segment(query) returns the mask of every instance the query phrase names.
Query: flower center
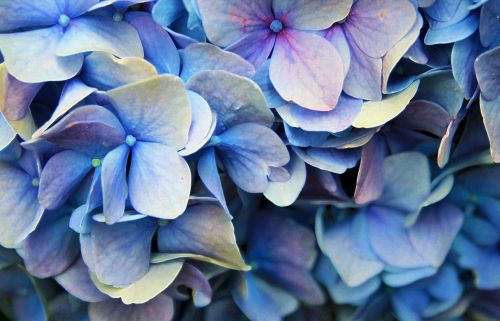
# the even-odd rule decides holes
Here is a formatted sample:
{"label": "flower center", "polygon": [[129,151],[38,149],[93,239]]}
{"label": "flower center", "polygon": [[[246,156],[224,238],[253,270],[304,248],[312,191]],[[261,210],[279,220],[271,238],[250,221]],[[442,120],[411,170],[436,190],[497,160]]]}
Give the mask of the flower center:
{"label": "flower center", "polygon": [[283,29],[283,25],[281,21],[277,19],[274,19],[270,25],[270,28],[273,32],[277,33],[281,31]]}
{"label": "flower center", "polygon": [[130,147],[134,146],[137,140],[136,139],[133,135],[127,135],[125,140],[126,144]]}
{"label": "flower center", "polygon": [[211,137],[210,142],[212,146],[216,146],[220,144],[221,142],[221,140],[219,136],[214,135],[214,136]]}
{"label": "flower center", "polygon": [[113,19],[115,22],[119,22],[123,20],[123,13],[119,12],[115,12],[113,15]]}
{"label": "flower center", "polygon": [[32,184],[32,186],[37,187],[39,186],[39,179],[37,178],[33,178],[31,182]]}
{"label": "flower center", "polygon": [[63,27],[67,27],[69,24],[71,20],[67,15],[63,14],[61,14],[58,20],[59,25],[61,25]]}
{"label": "flower center", "polygon": [[92,159],[91,163],[94,168],[96,168],[100,166],[101,166],[101,160],[97,158],[93,158],[95,159]]}

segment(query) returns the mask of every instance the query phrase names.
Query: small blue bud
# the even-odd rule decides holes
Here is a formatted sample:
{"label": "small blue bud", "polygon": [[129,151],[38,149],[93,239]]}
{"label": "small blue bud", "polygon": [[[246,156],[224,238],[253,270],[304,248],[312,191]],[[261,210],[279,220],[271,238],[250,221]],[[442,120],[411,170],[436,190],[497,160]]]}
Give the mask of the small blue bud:
{"label": "small blue bud", "polygon": [[274,19],[270,25],[270,28],[273,32],[277,33],[281,31],[283,29],[283,25],[281,21],[277,19]]}
{"label": "small blue bud", "polygon": [[91,163],[94,168],[96,168],[100,166],[101,166],[101,160],[97,158],[93,158],[95,159],[92,159]]}
{"label": "small blue bud", "polygon": [[125,140],[127,145],[130,147],[134,146],[136,142],[136,138],[132,135],[127,135]]}
{"label": "small blue bud", "polygon": [[32,186],[37,187],[39,186],[39,179],[37,178],[33,178],[31,182],[32,184]]}
{"label": "small blue bud", "polygon": [[211,137],[210,141],[210,145],[215,146],[219,145],[221,142],[221,140],[219,136],[215,135]]}
{"label": "small blue bud", "polygon": [[123,13],[119,12],[115,12],[113,15],[113,19],[115,22],[119,22],[123,20],[124,16],[123,18]]}
{"label": "small blue bud", "polygon": [[67,27],[69,24],[71,20],[67,15],[63,14],[61,14],[58,20],[59,25],[61,25],[63,27]]}

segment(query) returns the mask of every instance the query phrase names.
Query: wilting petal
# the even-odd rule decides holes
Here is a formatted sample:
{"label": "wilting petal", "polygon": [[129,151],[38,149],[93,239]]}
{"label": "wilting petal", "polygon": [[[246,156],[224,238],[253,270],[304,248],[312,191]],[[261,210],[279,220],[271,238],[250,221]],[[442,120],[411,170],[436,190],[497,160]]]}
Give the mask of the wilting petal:
{"label": "wilting petal", "polygon": [[62,205],[81,181],[92,168],[92,159],[89,157],[77,152],[68,150],[59,153],[51,157],[43,169],[40,179],[40,187],[38,193],[38,198],[41,205],[45,208],[50,209],[54,209]]}
{"label": "wilting petal", "polygon": [[183,83],[177,76],[169,75],[163,75],[154,78],[124,86],[110,91],[107,94],[120,119],[128,134],[134,135],[139,140],[164,144],[172,147],[178,150],[185,146],[187,142],[191,118],[191,114],[188,97]]}
{"label": "wilting petal", "polygon": [[294,148],[294,150],[297,154],[300,157],[308,164],[317,168],[342,175],[347,169],[354,167],[358,162],[360,156],[358,150],[353,149],[339,150],[332,148],[316,148],[312,147],[305,150]]}
{"label": "wilting petal", "polygon": [[113,298],[121,298],[122,302],[126,304],[143,304],[149,301],[158,295],[174,282],[181,270],[184,262],[181,260],[174,260],[156,264],[151,264],[147,273],[140,280],[125,288],[117,288],[103,284],[94,278],[93,280],[99,290]]}
{"label": "wilting petal", "polygon": [[98,302],[106,300],[108,296],[100,292],[95,286],[90,277],[88,268],[80,257],[74,264],[61,274],[55,276],[55,280],[67,291],[72,295],[87,302]]}
{"label": "wilting petal", "polygon": [[59,119],[63,116],[76,105],[97,90],[97,89],[89,87],[80,80],[77,77],[66,82],[63,88],[59,102],[57,106],[49,120],[45,123],[33,134],[33,138],[38,138],[42,133]]}
{"label": "wilting petal", "polygon": [[497,1],[488,1],[483,5],[481,9],[479,29],[480,36],[482,45],[485,47],[492,47],[500,44],[500,26],[498,23],[497,18],[500,14],[500,3]]}
{"label": "wilting petal", "polygon": [[275,44],[276,36],[269,28],[263,28],[265,29],[256,30],[247,34],[226,48],[226,50],[236,53],[251,63],[257,68],[268,58]]}
{"label": "wilting petal", "polygon": [[273,11],[277,19],[279,19],[288,27],[305,30],[322,30],[330,27],[333,23],[341,20],[345,18],[350,11],[353,0],[333,0],[305,1],[301,0],[283,1],[275,0],[273,3]]}
{"label": "wilting petal", "polygon": [[310,304],[321,304],[324,300],[324,295],[312,276],[310,271],[314,263],[317,253],[315,245],[315,237],[312,231],[289,218],[269,212],[264,211],[257,214],[253,223],[249,238],[248,255],[251,265],[255,266],[252,273],[256,273],[265,279],[270,283],[283,289],[297,298]]}
{"label": "wilting petal", "polygon": [[91,51],[100,51],[113,54],[119,57],[126,57],[130,56],[143,57],[144,53],[138,33],[132,26],[125,22],[121,21],[117,22],[110,18],[102,16],[84,16],[72,20],[66,29],[57,47],[57,56],[68,56]]}
{"label": "wilting petal", "polygon": [[272,21],[273,17],[271,5],[271,0],[254,1],[224,0],[201,0],[197,2],[205,30],[210,41],[215,44],[224,47],[229,45],[242,37],[247,33],[261,29],[266,29]]}
{"label": "wilting petal", "polygon": [[263,125],[269,127],[273,124],[274,118],[273,114],[267,106],[263,95],[258,85],[249,79],[224,71],[216,70],[218,71],[203,71],[198,73],[189,80],[187,84],[187,88],[201,95],[208,103],[213,112],[217,114],[217,127],[214,134],[222,132],[238,124],[250,122]]}
{"label": "wilting petal", "polygon": [[[93,268],[98,279],[103,283],[117,287],[126,287],[137,281],[146,274],[149,268],[151,241],[157,225],[155,220],[150,218],[146,218],[140,220],[109,225],[101,223],[94,223],[90,236],[90,244],[86,244],[91,247],[91,264],[86,264]],[[84,256],[86,263],[88,259]]]}
{"label": "wilting petal", "polygon": [[353,122],[353,126],[359,128],[372,128],[380,126],[390,121],[402,112],[406,107],[410,101],[415,95],[419,86],[419,81],[416,81],[409,87],[403,91],[392,95],[386,96],[382,101],[364,102],[361,111]]}
{"label": "wilting petal", "polygon": [[411,1],[407,0],[397,1],[375,0],[359,0],[354,4],[345,24],[345,29],[350,40],[356,42],[357,46],[366,54],[372,57],[377,58],[381,57],[401,39],[413,26],[417,17],[415,8]]}
{"label": "wilting petal", "polygon": [[376,134],[363,148],[361,156],[360,166],[355,188],[354,198],[357,204],[364,204],[376,200],[382,195],[383,189],[383,161],[387,152],[382,136]]}
{"label": "wilting petal", "polygon": [[159,73],[169,73],[177,75],[179,74],[180,66],[180,58],[176,47],[168,32],[156,23],[149,14],[141,12],[131,12],[126,15],[126,20],[137,30],[143,46],[145,59],[151,62],[157,69]]}
{"label": "wilting petal", "polygon": [[499,96],[500,90],[500,47],[490,50],[479,56],[475,62],[475,66],[476,74],[481,91],[482,94],[486,100],[493,100]]}
{"label": "wilting petal", "polygon": [[85,83],[101,90],[107,90],[126,85],[135,82],[151,78],[157,75],[155,67],[145,60],[141,58],[135,57],[116,58],[112,54],[100,52],[95,52],[85,57],[83,68],[80,76]]}
{"label": "wilting petal", "polygon": [[295,153],[291,153],[291,160],[285,167],[290,174],[290,178],[286,181],[282,182],[269,182],[268,188],[264,193],[265,197],[273,203],[278,206],[284,207],[293,204],[298,197],[306,181],[306,169],[305,162],[299,157]]}
{"label": "wilting petal", "polygon": [[212,295],[212,289],[210,283],[203,273],[191,264],[186,263],[183,266],[178,276],[167,291],[172,297],[179,299],[188,299],[191,297],[182,292],[182,288],[186,288],[191,289],[191,294],[193,298],[193,302],[196,307],[204,307],[211,303]]}
{"label": "wilting petal", "polygon": [[0,35],[0,47],[9,73],[19,80],[28,83],[51,81],[59,81],[69,79],[76,75],[79,71],[83,62],[83,55],[74,55],[66,57],[61,57],[55,54],[64,33],[61,26],[55,26],[48,28]]}
{"label": "wilting petal", "polygon": [[422,257],[426,259],[433,267],[438,268],[443,262],[451,247],[452,243],[461,227],[465,215],[458,208],[451,204],[443,202],[433,206],[424,208],[417,221],[409,230],[409,234],[410,240],[414,247]]}
{"label": "wilting petal", "polygon": [[90,157],[102,157],[109,151],[125,141],[125,133],[119,121],[113,113],[106,108],[96,105],[90,105],[75,109],[52,127],[44,132],[40,137],[64,149],[70,149],[84,154]]}
{"label": "wilting petal", "polygon": [[366,216],[363,214],[358,214],[352,219],[338,223],[328,228],[324,231],[324,235],[318,235],[318,241],[321,245],[323,251],[330,259],[344,282],[351,287],[360,285],[382,271],[384,266],[378,259],[372,251],[368,239],[368,225]]}
{"label": "wilting petal", "polygon": [[473,35],[465,39],[454,44],[451,56],[452,71],[455,78],[464,92],[465,98],[470,99],[474,93],[477,86],[477,82],[474,69],[474,61],[481,52],[482,50],[478,35]]}
{"label": "wilting petal", "polygon": [[215,152],[214,148],[210,148],[203,153],[198,162],[198,173],[202,182],[205,186],[217,199],[228,215],[230,215],[226,202],[217,166]]}
{"label": "wilting petal", "polygon": [[191,155],[200,149],[207,143],[214,131],[216,126],[216,116],[212,112],[208,104],[203,97],[192,91],[188,91],[188,96],[190,103],[192,118],[188,141],[184,149],[178,153],[182,156]]}
{"label": "wilting petal", "polygon": [[169,219],[173,219],[182,214],[186,208],[188,201],[191,185],[191,173],[188,165],[184,159],[178,155],[176,151],[170,147],[155,143],[137,142],[132,151],[132,159],[129,177],[129,195],[132,206],[140,213],[161,218]]}
{"label": "wilting petal", "polygon": [[0,161],[0,197],[1,201],[0,212],[0,244],[5,247],[12,248],[19,246],[22,241],[33,231],[38,224],[44,211],[39,204],[37,198],[37,189],[32,183],[33,178],[23,171]]}
{"label": "wilting petal", "polygon": [[352,98],[345,95],[341,95],[337,105],[334,110],[323,112],[310,110],[294,105],[286,105],[290,110],[291,115],[295,120],[299,126],[301,128],[307,131],[324,131],[332,133],[340,132],[350,127],[360,111],[363,103],[362,100]]}
{"label": "wilting petal", "polygon": [[[48,220],[42,223],[26,240],[23,244],[23,256],[26,268],[33,275],[40,278],[52,277],[66,270],[74,261],[78,255],[79,251],[79,244],[77,234],[69,228],[69,216],[65,216],[53,221]],[[48,216],[55,214],[48,212]]]}
{"label": "wilting petal", "polygon": [[158,234],[158,247],[160,251],[170,254],[176,254],[180,257],[188,257],[216,264],[227,268],[239,270],[248,270],[249,267],[244,262],[237,245],[234,233],[234,227],[224,210],[220,207],[212,205],[196,205],[188,208],[184,214],[175,220],[160,228]]}
{"label": "wilting petal", "polygon": [[225,153],[229,153],[233,152],[238,153],[243,152],[253,154],[270,166],[277,167],[285,165],[289,162],[290,158],[287,150],[284,144],[278,135],[273,130],[261,125],[250,123],[245,123],[234,126],[217,137],[221,140],[216,146]]}
{"label": "wilting petal", "polygon": [[165,295],[161,294],[150,301],[146,303],[138,305],[125,305],[119,300],[110,300],[98,303],[91,303],[89,307],[89,316],[92,321],[121,321],[125,320],[144,321],[172,321],[174,314],[174,304],[172,299]]}
{"label": "wilting petal", "polygon": [[[269,284],[258,277],[250,273],[238,275],[238,284],[233,285],[232,296],[234,301],[245,314],[248,317],[252,320],[261,321],[281,321],[282,317],[292,312],[298,308],[298,301],[285,291]],[[246,291],[240,290],[243,287]]]}
{"label": "wilting petal", "polygon": [[123,216],[125,209],[125,202],[127,195],[127,185],[126,180],[127,162],[130,148],[126,145],[122,144],[107,154],[103,161],[102,168],[102,179],[101,177],[103,196],[103,213],[106,219],[106,223],[113,224]]}
{"label": "wilting petal", "polygon": [[419,208],[421,203],[426,199],[430,192],[430,171],[427,158],[423,154],[416,152],[405,152],[387,157],[384,161],[383,169],[384,177],[384,189],[383,194],[377,203],[391,208],[410,212]]}
{"label": "wilting petal", "polygon": [[270,73],[271,80],[278,93],[286,100],[294,102],[304,108],[321,111],[332,110],[336,106],[341,91],[344,78],[342,60],[334,46],[329,42],[316,34],[295,30],[284,30],[278,36],[275,48],[271,58]]}
{"label": "wilting petal", "polygon": [[181,77],[184,81],[188,81],[192,76],[201,71],[208,70],[224,70],[248,78],[252,77],[255,72],[255,68],[248,62],[235,54],[223,50],[213,45],[205,43],[197,43],[189,46],[182,51],[182,64],[183,62]]}

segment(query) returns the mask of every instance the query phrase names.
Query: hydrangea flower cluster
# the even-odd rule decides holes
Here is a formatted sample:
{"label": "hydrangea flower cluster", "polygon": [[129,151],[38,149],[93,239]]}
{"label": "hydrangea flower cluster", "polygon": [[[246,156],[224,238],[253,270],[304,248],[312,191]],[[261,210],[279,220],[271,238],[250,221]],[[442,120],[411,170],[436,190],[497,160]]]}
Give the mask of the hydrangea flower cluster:
{"label": "hydrangea flower cluster", "polygon": [[0,0],[0,321],[238,321],[500,320],[500,53],[500,0]]}

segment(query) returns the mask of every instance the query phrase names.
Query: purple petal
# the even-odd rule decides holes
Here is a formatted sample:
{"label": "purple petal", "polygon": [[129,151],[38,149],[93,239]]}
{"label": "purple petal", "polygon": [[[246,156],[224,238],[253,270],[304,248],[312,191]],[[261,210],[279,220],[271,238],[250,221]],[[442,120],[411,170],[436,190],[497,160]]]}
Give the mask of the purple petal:
{"label": "purple petal", "polygon": [[129,195],[132,206],[140,213],[156,217],[167,219],[174,219],[183,213],[186,208],[188,202],[191,186],[191,174],[189,166],[183,158],[179,156],[173,148],[155,143],[137,142],[132,151],[132,158],[129,179]]}
{"label": "purple petal", "polygon": [[128,134],[134,135],[137,140],[160,143],[174,148],[178,150],[185,146],[187,142],[191,118],[191,114],[188,97],[183,82],[177,76],[169,75],[163,75],[154,78],[124,86],[110,91],[107,94],[120,119]]}
{"label": "purple petal", "polygon": [[131,12],[126,15],[126,20],[137,30],[144,49],[144,57],[156,67],[159,73],[169,73],[178,75],[180,70],[180,58],[176,47],[168,32],[155,22],[149,14],[140,12]]}
{"label": "purple petal", "polygon": [[208,70],[224,70],[244,77],[251,78],[255,72],[254,67],[249,62],[234,54],[223,50],[213,45],[205,43],[197,43],[189,46],[182,51],[182,61],[183,63],[181,77],[186,82],[195,74],[201,71]]}
{"label": "purple petal", "polygon": [[130,24],[122,21],[116,22],[110,17],[84,16],[72,20],[66,29],[57,47],[57,55],[62,56],[69,56],[90,51],[100,51],[110,53],[122,58],[130,56],[143,57],[144,53],[138,33]]}
{"label": "purple petal", "polygon": [[267,29],[273,18],[271,4],[271,0],[254,1],[224,0],[198,0],[198,5],[206,34],[212,43],[223,47],[227,46],[241,38],[246,34],[256,30]]}
{"label": "purple petal", "polygon": [[41,174],[40,181],[40,186],[38,194],[38,198],[41,205],[47,209],[53,209],[57,208],[63,204],[77,186],[92,168],[92,159],[76,151],[64,151],[52,156],[46,164]]}
{"label": "purple petal", "polygon": [[275,44],[276,39],[276,35],[268,29],[256,30],[246,34],[241,38],[226,48],[226,50],[236,53],[251,63],[257,68],[268,58]]}
{"label": "purple petal", "polygon": [[198,173],[202,182],[205,186],[217,199],[228,215],[230,216],[229,210],[227,206],[220,178],[216,162],[215,152],[214,148],[210,148],[203,153],[198,162]]}
{"label": "purple petal", "polygon": [[279,1],[274,0],[272,4],[275,17],[281,20],[284,25],[291,28],[306,30],[322,30],[330,27],[333,23],[341,20],[345,18],[349,12],[353,1],[351,0],[325,0],[307,1],[299,0]]}
{"label": "purple petal", "polygon": [[382,195],[383,189],[383,161],[387,152],[383,139],[378,133],[363,147],[361,157],[360,166],[356,183],[356,187],[354,195],[355,202],[358,204],[364,204],[376,200]]}
{"label": "purple petal", "polygon": [[[197,307],[204,307],[211,303],[212,295],[212,289],[209,282],[203,273],[191,264],[187,263],[183,265],[182,269],[172,285],[166,291],[176,298],[181,299],[188,299],[191,297],[180,291],[186,288],[191,289],[194,305]],[[180,287],[182,289],[176,289]]]}
{"label": "purple petal", "polygon": [[74,55],[66,57],[61,57],[56,54],[57,49],[64,34],[61,26],[57,25],[53,27],[28,31],[5,34],[0,34],[0,47],[9,73],[19,80],[28,83],[36,83],[48,81],[58,81],[70,79],[78,73],[81,68],[83,61],[83,55]]}
{"label": "purple petal", "polygon": [[[92,263],[86,265],[90,265],[99,280],[105,284],[117,287],[126,287],[137,281],[146,274],[149,268],[150,262],[151,241],[157,226],[156,221],[150,218],[146,218],[139,220],[109,225],[101,223],[94,223],[90,236],[91,256]],[[88,259],[84,256],[86,263]]]}
{"label": "purple petal", "polygon": [[[23,244],[23,255],[26,268],[31,274],[39,278],[52,277],[66,270],[74,261],[78,255],[79,251],[79,244],[77,234],[69,228],[69,216],[65,216],[53,221],[42,223],[37,230],[30,235]],[[48,215],[52,214],[49,211]]]}
{"label": "purple petal", "polygon": [[317,148],[311,147],[304,151],[298,148],[294,148],[294,151],[308,164],[314,167],[334,173],[340,174],[344,173],[347,169],[352,168],[358,163],[360,156],[358,150],[352,149],[339,150],[332,148]]}
{"label": "purple petal", "polygon": [[270,71],[270,78],[277,91],[285,100],[294,102],[303,107],[314,110],[323,111],[332,110],[336,106],[341,91],[344,78],[342,60],[334,46],[323,38],[315,34],[296,30],[284,30],[279,34],[271,60]]}
{"label": "purple petal", "polygon": [[496,48],[488,51],[479,56],[475,62],[475,68],[476,74],[481,91],[482,96],[487,100],[493,100],[499,96],[500,92],[499,88],[500,84],[500,47]]}
{"label": "purple petal", "polygon": [[411,1],[405,0],[397,1],[375,0],[359,0],[354,5],[349,15],[345,24],[345,29],[350,40],[355,42],[362,52],[369,56],[376,58],[381,57],[401,39],[408,33],[414,24],[417,17],[415,8]]}
{"label": "purple petal", "polygon": [[100,302],[106,300],[108,296],[100,292],[95,286],[90,277],[88,268],[80,257],[74,264],[61,274],[55,276],[55,280],[67,291],[72,295],[86,302]]}
{"label": "purple petal", "polygon": [[412,130],[428,132],[441,138],[445,133],[449,123],[451,121],[451,117],[447,111],[439,105],[433,102],[425,100],[415,100],[410,102],[403,112],[395,119],[393,123],[404,128]]}
{"label": "purple petal", "polygon": [[125,320],[144,321],[172,321],[174,314],[174,301],[168,296],[161,294],[146,303],[137,305],[125,305],[119,300],[110,300],[97,303],[91,303],[89,307],[89,316],[92,321],[121,321]]}
{"label": "purple petal", "polygon": [[125,132],[119,121],[113,113],[106,108],[96,105],[90,105],[75,109],[52,127],[44,132],[40,137],[64,149],[71,149],[85,154],[90,157],[102,157],[109,151],[125,141]]}
{"label": "purple petal", "polygon": [[122,144],[107,154],[103,161],[102,168],[102,176],[101,180],[102,184],[103,200],[103,213],[106,219],[106,223],[112,224],[119,220],[123,216],[125,209],[125,202],[127,195],[126,170],[128,157],[130,148],[126,145]]}
{"label": "purple petal", "polygon": [[41,88],[44,83],[25,83],[18,80],[8,73],[6,73],[5,83],[3,84],[4,88],[3,94],[5,98],[4,99],[2,112],[7,119],[12,120],[19,120],[25,117],[33,100]]}
{"label": "purple petal", "polygon": [[334,45],[341,57],[343,63],[344,69],[344,74],[347,74],[350,66],[350,50],[348,41],[345,34],[344,29],[341,24],[334,24],[332,27],[324,31],[324,37]]}

